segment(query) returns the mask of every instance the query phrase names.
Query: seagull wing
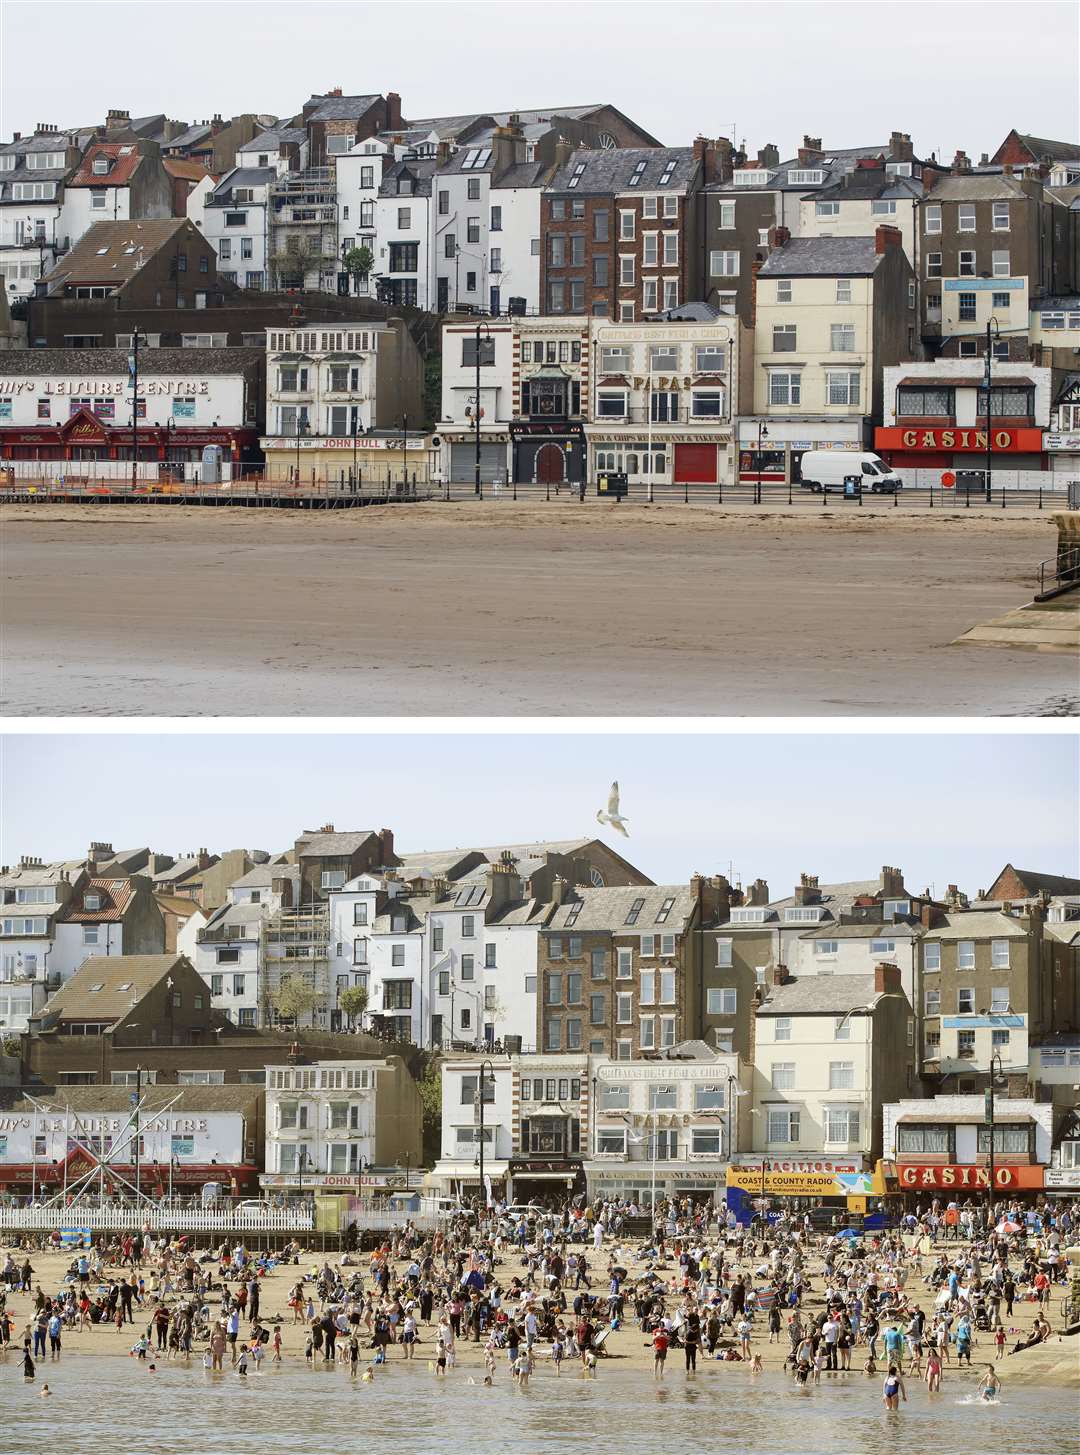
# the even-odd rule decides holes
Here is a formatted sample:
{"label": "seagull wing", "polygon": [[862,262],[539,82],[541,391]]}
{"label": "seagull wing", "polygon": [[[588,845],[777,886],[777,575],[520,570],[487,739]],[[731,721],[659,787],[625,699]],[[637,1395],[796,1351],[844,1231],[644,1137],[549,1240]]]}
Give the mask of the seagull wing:
{"label": "seagull wing", "polygon": [[619,815],[619,786],[616,780],[611,786],[609,793],[607,808],[608,813],[612,815]]}
{"label": "seagull wing", "polygon": [[620,818],[616,818],[611,820],[613,827],[623,836],[629,838],[629,833],[626,827],[624,827],[626,820]]}

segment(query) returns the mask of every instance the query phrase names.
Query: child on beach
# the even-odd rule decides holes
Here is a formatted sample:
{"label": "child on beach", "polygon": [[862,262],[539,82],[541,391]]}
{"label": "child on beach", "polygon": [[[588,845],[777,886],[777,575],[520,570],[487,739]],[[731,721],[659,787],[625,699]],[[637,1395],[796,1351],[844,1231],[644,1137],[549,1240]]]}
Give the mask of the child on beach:
{"label": "child on beach", "polygon": [[1005,1356],[1006,1348],[1006,1334],[1003,1326],[998,1324],[995,1331],[994,1338],[997,1352],[996,1357],[999,1361]]}
{"label": "child on beach", "polygon": [[901,1396],[906,1403],[906,1391],[897,1365],[890,1363],[887,1375],[883,1384],[882,1399],[887,1410],[897,1411],[899,1407],[899,1401]]}
{"label": "child on beach", "polygon": [[282,1352],[282,1337],[280,1327],[275,1327],[273,1339],[273,1345],[274,1353],[272,1362],[282,1363],[281,1350]]}
{"label": "child on beach", "polygon": [[994,1369],[993,1365],[989,1364],[986,1367],[986,1373],[980,1381],[977,1387],[977,1393],[984,1401],[989,1402],[997,1399],[1001,1388],[1001,1382]]}

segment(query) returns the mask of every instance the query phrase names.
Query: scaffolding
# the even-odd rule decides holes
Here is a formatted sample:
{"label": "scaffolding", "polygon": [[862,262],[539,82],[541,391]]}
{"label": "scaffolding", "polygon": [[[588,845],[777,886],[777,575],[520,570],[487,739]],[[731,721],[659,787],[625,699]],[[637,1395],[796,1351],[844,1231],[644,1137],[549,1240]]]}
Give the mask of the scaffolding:
{"label": "scaffolding", "polygon": [[321,1003],[312,1014],[318,1023],[325,1024],[329,1014],[330,994],[330,919],[328,905],[311,904],[293,908],[283,908],[269,915],[263,925],[260,943],[260,996],[263,1024],[272,1028],[279,1020],[272,1000],[285,981],[291,978],[299,978],[319,995]]}
{"label": "scaffolding", "polygon": [[[340,269],[339,257],[336,173],[332,167],[319,167],[282,175],[269,188],[269,227],[270,257],[277,285],[281,286],[284,279],[305,284],[309,273],[317,270],[320,287],[325,275],[335,276]],[[298,259],[296,271],[291,273],[283,260],[292,253]]]}

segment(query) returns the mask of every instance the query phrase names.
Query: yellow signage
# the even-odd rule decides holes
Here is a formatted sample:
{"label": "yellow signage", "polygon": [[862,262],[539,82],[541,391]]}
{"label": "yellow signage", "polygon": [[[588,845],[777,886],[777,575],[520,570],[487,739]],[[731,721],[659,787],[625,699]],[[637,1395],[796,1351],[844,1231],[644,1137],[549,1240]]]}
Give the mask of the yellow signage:
{"label": "yellow signage", "polygon": [[751,1194],[802,1196],[819,1196],[842,1195],[848,1190],[832,1172],[779,1171],[765,1170],[763,1181],[761,1168],[729,1167],[727,1173],[727,1186],[739,1188]]}

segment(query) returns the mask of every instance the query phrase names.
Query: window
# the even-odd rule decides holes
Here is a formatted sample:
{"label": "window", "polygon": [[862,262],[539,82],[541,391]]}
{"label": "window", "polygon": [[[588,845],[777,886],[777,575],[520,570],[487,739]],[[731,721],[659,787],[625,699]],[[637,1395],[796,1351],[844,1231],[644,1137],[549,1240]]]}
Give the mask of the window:
{"label": "window", "polygon": [[1008,201],[1000,201],[992,203],[992,230],[997,231],[1010,231],[1010,217]]}
{"label": "window", "polygon": [[798,405],[801,401],[801,379],[798,373],[780,372],[769,370],[769,404],[774,405]]}
{"label": "window", "polygon": [[710,252],[710,273],[714,276],[729,277],[738,276],[740,271],[740,256],[737,250],[715,250]]}
{"label": "window", "polygon": [[829,371],[826,376],[827,386],[827,401],[829,405],[858,406],[860,401],[860,375],[855,372],[835,372]]}
{"label": "window", "polygon": [[244,996],[246,987],[246,977],[241,974],[234,974],[232,978],[232,992],[234,996]]}
{"label": "window", "polygon": [[796,325],[792,324],[774,325],[772,332],[772,346],[773,352],[795,351],[797,332]]}
{"label": "window", "polygon": [[973,250],[960,250],[959,255],[959,264],[958,271],[960,276],[975,276],[976,270],[976,252]]}
{"label": "window", "polygon": [[798,1111],[770,1108],[767,1117],[767,1139],[770,1144],[789,1144],[798,1142],[800,1133],[799,1122],[800,1115]]}
{"label": "window", "polygon": [[975,1051],[975,1030],[959,1030],[957,1037],[957,1055],[962,1058],[973,1058]]}
{"label": "window", "polygon": [[719,1128],[700,1129],[696,1128],[691,1130],[691,1154],[719,1156],[721,1152],[721,1133]]}
{"label": "window", "polygon": [[706,1010],[708,1015],[733,1015],[737,1013],[737,990],[730,988],[720,988],[718,989],[708,989],[706,999]]}
{"label": "window", "polygon": [[[663,235],[663,266],[676,266],[679,260],[678,253],[679,234],[675,231],[666,231]],[[666,201],[675,199],[664,199]]]}
{"label": "window", "polygon": [[1008,250],[992,250],[992,277],[1010,277],[1010,254]]}
{"label": "window", "polygon": [[411,207],[399,207],[397,210],[397,226],[398,230],[409,230],[411,226]]}
{"label": "window", "polygon": [[[225,1070],[192,1070],[186,1071],[180,1070],[177,1074],[177,1085],[223,1085],[225,1080]],[[306,1107],[300,1107],[301,1112],[306,1113]],[[306,1125],[306,1117],[299,1125]]]}
{"label": "window", "polygon": [[639,1044],[643,1051],[656,1049],[656,1019],[653,1015],[640,1018],[639,1027]]}
{"label": "window", "polygon": [[773,1090],[787,1090],[794,1089],[795,1083],[795,1062],[773,1062],[771,1069],[771,1086]]}
{"label": "window", "polygon": [[[976,292],[961,292],[957,294],[958,302],[958,314],[959,320],[972,322],[976,321],[977,313],[976,301],[977,297]],[[977,354],[977,348],[971,348],[971,355]]]}
{"label": "window", "polygon": [[1008,1014],[1010,1006],[1010,991],[1008,986],[991,988],[990,1014]]}
{"label": "window", "polygon": [[923,948],[924,971],[931,972],[941,971],[941,948],[940,943],[932,942],[926,942]]}
{"label": "window", "polygon": [[617,978],[621,979],[632,978],[633,971],[632,964],[632,950],[628,948],[619,948],[617,952]]}
{"label": "window", "polygon": [[462,338],[462,366],[475,368],[479,362],[479,367],[493,367],[495,363],[495,338],[479,338],[479,361],[477,356],[478,352],[478,341],[475,336]]}
{"label": "window", "polygon": [[418,254],[419,244],[411,242],[398,242],[389,244],[389,257],[388,272],[393,273],[415,273],[418,268]]}
{"label": "window", "polygon": [[829,1089],[854,1089],[854,1063],[850,1061],[835,1061],[829,1063]]}
{"label": "window", "polygon": [[616,1023],[620,1025],[628,1025],[632,1023],[632,995],[628,993],[617,993],[616,998]]}
{"label": "window", "polygon": [[470,954],[462,954],[460,964],[462,981],[473,981],[475,978],[475,957]]}
{"label": "window", "polygon": [[717,958],[716,962],[717,966],[721,968],[730,967],[733,962],[732,954],[733,950],[733,943],[731,939],[722,938],[717,940]]}
{"label": "window", "polygon": [[840,208],[839,202],[833,201],[819,201],[815,201],[815,216],[820,219],[829,219],[839,216]]}
{"label": "window", "polygon": [[957,226],[959,231],[964,232],[969,231],[973,233],[976,229],[976,209],[974,204],[968,203],[959,203],[958,207]]}
{"label": "window", "polygon": [[643,267],[656,267],[658,262],[658,234],[653,232],[643,234],[643,246],[642,263]]}
{"label": "window", "polygon": [[1010,963],[1009,944],[1008,939],[996,939],[991,941],[991,968],[1008,968]]}
{"label": "window", "polygon": [[597,391],[597,415],[601,417],[621,418],[626,416],[627,410],[627,392]]}
{"label": "window", "polygon": [[[345,881],[345,872],[341,870],[321,871],[321,888],[325,890],[341,889]],[[301,384],[302,389],[307,387],[306,379]]]}
{"label": "window", "polygon": [[790,1041],[791,1037],[791,1017],[776,1017],[774,1021],[774,1039],[777,1041]]}
{"label": "window", "polygon": [[627,1128],[620,1129],[603,1127],[598,1130],[597,1147],[598,1154],[615,1154],[626,1155]]}
{"label": "window", "polygon": [[640,977],[640,1004],[645,1005],[651,1005],[655,1003],[656,972],[651,970],[642,970]]}
{"label": "window", "polygon": [[976,962],[974,941],[966,940],[960,940],[957,946],[957,969],[974,969]]}
{"label": "window", "polygon": [[[1004,1153],[1016,1155],[1025,1155],[1031,1151],[1031,1139],[1032,1127],[1030,1123],[1015,1125],[994,1125],[994,1153]],[[978,1129],[978,1152],[983,1155],[988,1154],[990,1146],[990,1127],[981,1125]]]}
{"label": "window", "polygon": [[927,1016],[936,1016],[940,1014],[940,1002],[941,994],[940,989],[926,989],[924,996],[924,1014]]}
{"label": "window", "polygon": [[843,323],[830,325],[830,347],[833,352],[855,352],[855,329],[853,324]]}
{"label": "window", "polygon": [[777,303],[790,303],[792,300],[792,284],[790,280],[782,279],[777,281],[776,288],[776,299]]}
{"label": "window", "polygon": [[590,972],[592,980],[607,980],[607,952],[602,949],[592,949],[590,953]]}
{"label": "window", "polygon": [[589,996],[590,1024],[595,1025],[603,1024],[605,1019],[605,997],[601,994],[593,994]]}
{"label": "window", "polygon": [[413,989],[412,982],[407,980],[385,980],[383,988],[383,1009],[399,1011],[404,1010],[411,1010]]}
{"label": "window", "polygon": [[957,1013],[962,1014],[972,1014],[975,1010],[975,991],[973,987],[959,987],[957,991]]}
{"label": "window", "polygon": [[[1006,310],[1010,307],[1011,295],[1008,291],[992,292],[992,307],[994,311]],[[993,345],[995,357],[1008,361],[1008,341],[995,341]]]}
{"label": "window", "polygon": [[895,953],[895,941],[884,939],[871,939],[869,949],[871,956],[891,955]]}
{"label": "window", "polygon": [[858,1143],[860,1135],[860,1113],[858,1109],[838,1108],[827,1108],[825,1112],[825,1139],[827,1143]]}
{"label": "window", "polygon": [[941,204],[929,204],[924,207],[924,232],[929,233],[942,233],[942,219]]}
{"label": "window", "polygon": [[472,915],[463,915],[461,923],[461,938],[471,938],[475,937],[475,917]]}
{"label": "window", "polygon": [[467,219],[467,241],[471,244],[476,244],[480,242],[480,218],[477,216],[469,216]]}

